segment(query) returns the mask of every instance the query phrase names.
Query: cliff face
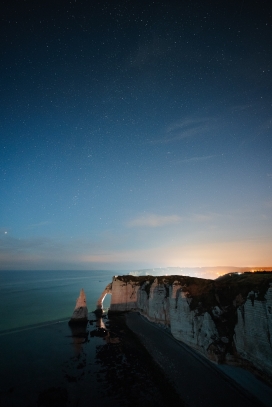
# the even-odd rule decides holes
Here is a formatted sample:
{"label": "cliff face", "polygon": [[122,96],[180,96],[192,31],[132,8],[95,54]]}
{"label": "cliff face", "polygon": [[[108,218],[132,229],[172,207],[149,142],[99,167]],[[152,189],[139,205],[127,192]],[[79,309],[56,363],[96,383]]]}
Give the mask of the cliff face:
{"label": "cliff face", "polygon": [[137,299],[137,294],[140,287],[137,281],[131,280],[127,282],[114,276],[112,284],[112,294],[110,307],[110,311],[126,311],[138,308]]}
{"label": "cliff face", "polygon": [[206,356],[209,356],[210,345],[214,343],[215,339],[217,340],[219,335],[214,322],[209,312],[199,312],[199,309],[191,310],[190,305],[191,299],[186,291],[183,291],[181,286],[176,281],[170,289],[171,295],[169,299],[170,303],[170,309],[171,331],[175,338],[182,341],[201,352]]}
{"label": "cliff face", "polygon": [[114,277],[111,287],[112,298],[110,307],[110,311],[124,311],[135,310],[140,312],[151,321],[166,325],[170,328],[173,336],[177,339],[197,350],[210,359],[216,362],[246,360],[272,377],[272,274],[246,273],[241,275],[235,274],[229,274],[217,280],[210,280],[181,276],[154,277],[150,276],[135,277],[131,276],[124,276]]}
{"label": "cliff face", "polygon": [[238,321],[235,327],[234,342],[238,353],[244,358],[250,361],[259,368],[265,367],[268,371],[272,372],[272,283],[266,294],[264,301],[259,301],[256,297],[258,296],[253,291],[249,293],[247,300],[243,305],[239,307],[237,311],[238,317]]}

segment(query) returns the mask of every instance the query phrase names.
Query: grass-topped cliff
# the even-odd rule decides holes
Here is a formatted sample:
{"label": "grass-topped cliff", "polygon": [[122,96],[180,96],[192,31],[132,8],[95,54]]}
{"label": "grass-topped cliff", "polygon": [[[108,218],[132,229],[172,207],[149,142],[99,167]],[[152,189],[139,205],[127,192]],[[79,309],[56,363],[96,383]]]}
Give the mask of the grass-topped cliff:
{"label": "grass-topped cliff", "polygon": [[[195,312],[195,315],[204,315],[205,311],[209,313],[213,320],[220,336],[232,338],[234,334],[234,329],[237,322],[237,308],[243,305],[249,296],[252,302],[256,301],[263,301],[265,298],[265,294],[272,283],[272,272],[260,272],[230,273],[213,280],[179,275],[163,276],[132,276],[130,275],[118,276],[117,279],[126,283],[138,285],[145,290],[149,298],[151,284],[157,279],[158,284],[165,287],[165,298],[169,297],[169,287],[175,284],[179,285],[181,289],[188,299],[190,309]],[[226,347],[226,351],[230,351],[231,341]]]}
{"label": "grass-topped cliff", "polygon": [[[175,282],[179,284],[191,299],[190,306],[192,310],[201,304],[204,312],[215,305],[228,306],[234,302],[236,306],[240,305],[244,302],[251,291],[255,291],[258,300],[264,300],[264,296],[272,280],[272,271],[258,272],[230,273],[213,280],[194,277],[177,275],[165,276],[139,276],[125,275],[116,277],[120,280],[126,283],[132,283],[140,286],[144,286],[145,290],[149,295],[150,287],[157,278],[158,284],[163,285],[167,288]],[[169,293],[168,288],[165,293]]]}
{"label": "grass-topped cliff", "polygon": [[271,325],[272,293],[269,289],[272,285],[272,271],[259,272],[229,273],[214,280],[179,275],[161,276],[135,276],[129,275],[114,277],[122,284],[117,284],[118,290],[124,290],[122,301],[126,302],[125,306],[121,305],[122,309],[129,311],[129,304],[133,304],[130,309],[139,311],[150,320],[170,327],[173,336],[196,349],[213,361],[222,362],[227,361],[244,365],[245,360],[250,366],[254,366],[272,377]]}

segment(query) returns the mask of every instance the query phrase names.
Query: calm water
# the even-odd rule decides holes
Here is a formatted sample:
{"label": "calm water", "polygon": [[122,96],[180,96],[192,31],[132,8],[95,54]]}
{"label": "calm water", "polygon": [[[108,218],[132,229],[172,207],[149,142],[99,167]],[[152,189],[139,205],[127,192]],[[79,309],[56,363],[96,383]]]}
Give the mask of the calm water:
{"label": "calm water", "polygon": [[[146,367],[146,374],[142,372],[140,379],[141,366],[135,369],[139,356],[133,354],[133,347],[124,354],[123,341],[120,349],[111,347],[111,353],[107,353],[109,350],[107,337],[100,337],[92,333],[99,331],[97,328],[105,326],[111,328],[111,322],[105,318],[99,319],[92,313],[96,308],[96,302],[105,287],[112,279],[113,275],[122,275],[126,272],[94,271],[90,272],[76,271],[23,271],[5,272],[1,271],[0,276],[0,407],[33,407],[41,404],[37,404],[39,398],[53,388],[67,391],[69,401],[67,406],[85,407],[89,406],[98,407],[109,406],[114,407],[131,406],[135,396],[124,396],[124,384],[132,395],[132,385],[125,382],[126,378],[131,378],[134,383],[148,382],[152,375]],[[88,336],[80,337],[67,325],[72,313],[81,288],[85,289],[90,322],[84,332]],[[154,388],[158,398],[159,390],[152,381],[146,386],[145,392]],[[110,296],[106,296],[104,307],[109,306]],[[159,406],[158,400],[154,398],[152,405]],[[53,403],[49,402],[42,405],[52,407]],[[117,328],[113,324],[113,334]],[[57,403],[58,407],[66,404]],[[115,369],[119,365],[119,372]]]}
{"label": "calm water", "polygon": [[[83,288],[86,294],[88,310],[93,312],[96,307],[96,302],[106,285],[111,282],[113,275],[118,274],[126,274],[126,272],[106,271],[0,271],[0,333],[7,330],[13,329],[17,329],[31,325],[70,318],[72,314],[80,289]],[[105,300],[105,306],[109,306],[110,296],[107,296]]]}
{"label": "calm water", "polygon": [[[98,366],[96,360],[97,347],[102,346],[105,342],[103,338],[88,336],[89,340],[85,344],[83,338],[75,338],[67,322],[71,316],[81,287],[85,290],[90,319],[97,319],[91,311],[96,310],[96,302],[106,285],[112,280],[112,276],[118,274],[125,274],[125,272],[101,271],[0,271],[0,405],[6,407],[35,406],[40,393],[51,387],[59,387],[68,389],[71,405],[86,406],[92,400],[96,400],[93,405],[103,405],[103,395],[97,379]],[[96,329],[102,322],[98,320],[87,326],[88,333]],[[110,296],[106,296],[104,306],[109,306]],[[115,406],[114,399],[110,405]]]}

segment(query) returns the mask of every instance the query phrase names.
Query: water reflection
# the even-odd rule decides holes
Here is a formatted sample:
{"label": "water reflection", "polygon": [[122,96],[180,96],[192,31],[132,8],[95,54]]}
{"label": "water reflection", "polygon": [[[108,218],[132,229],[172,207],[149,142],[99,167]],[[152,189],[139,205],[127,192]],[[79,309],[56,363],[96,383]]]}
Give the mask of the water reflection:
{"label": "water reflection", "polygon": [[109,332],[106,327],[102,317],[102,313],[101,315],[97,315],[96,324],[96,329],[90,331],[90,337],[97,337],[106,338],[109,334]]}
{"label": "water reflection", "polygon": [[82,344],[86,343],[88,339],[87,323],[85,324],[75,324],[69,325],[71,330],[73,340],[73,344],[76,355],[79,355],[82,349]]}
{"label": "water reflection", "polygon": [[102,317],[98,317],[96,322],[96,326],[97,328],[101,328],[105,330],[106,330],[106,327]]}

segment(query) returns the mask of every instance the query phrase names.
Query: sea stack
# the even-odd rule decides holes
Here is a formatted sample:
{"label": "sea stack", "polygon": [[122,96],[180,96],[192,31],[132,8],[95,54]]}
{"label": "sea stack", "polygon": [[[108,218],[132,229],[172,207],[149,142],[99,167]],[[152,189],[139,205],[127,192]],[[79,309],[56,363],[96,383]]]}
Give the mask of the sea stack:
{"label": "sea stack", "polygon": [[88,320],[88,311],[86,301],[86,297],[85,293],[83,289],[81,289],[80,294],[76,302],[76,305],[72,316],[69,322],[69,324],[86,324]]}

